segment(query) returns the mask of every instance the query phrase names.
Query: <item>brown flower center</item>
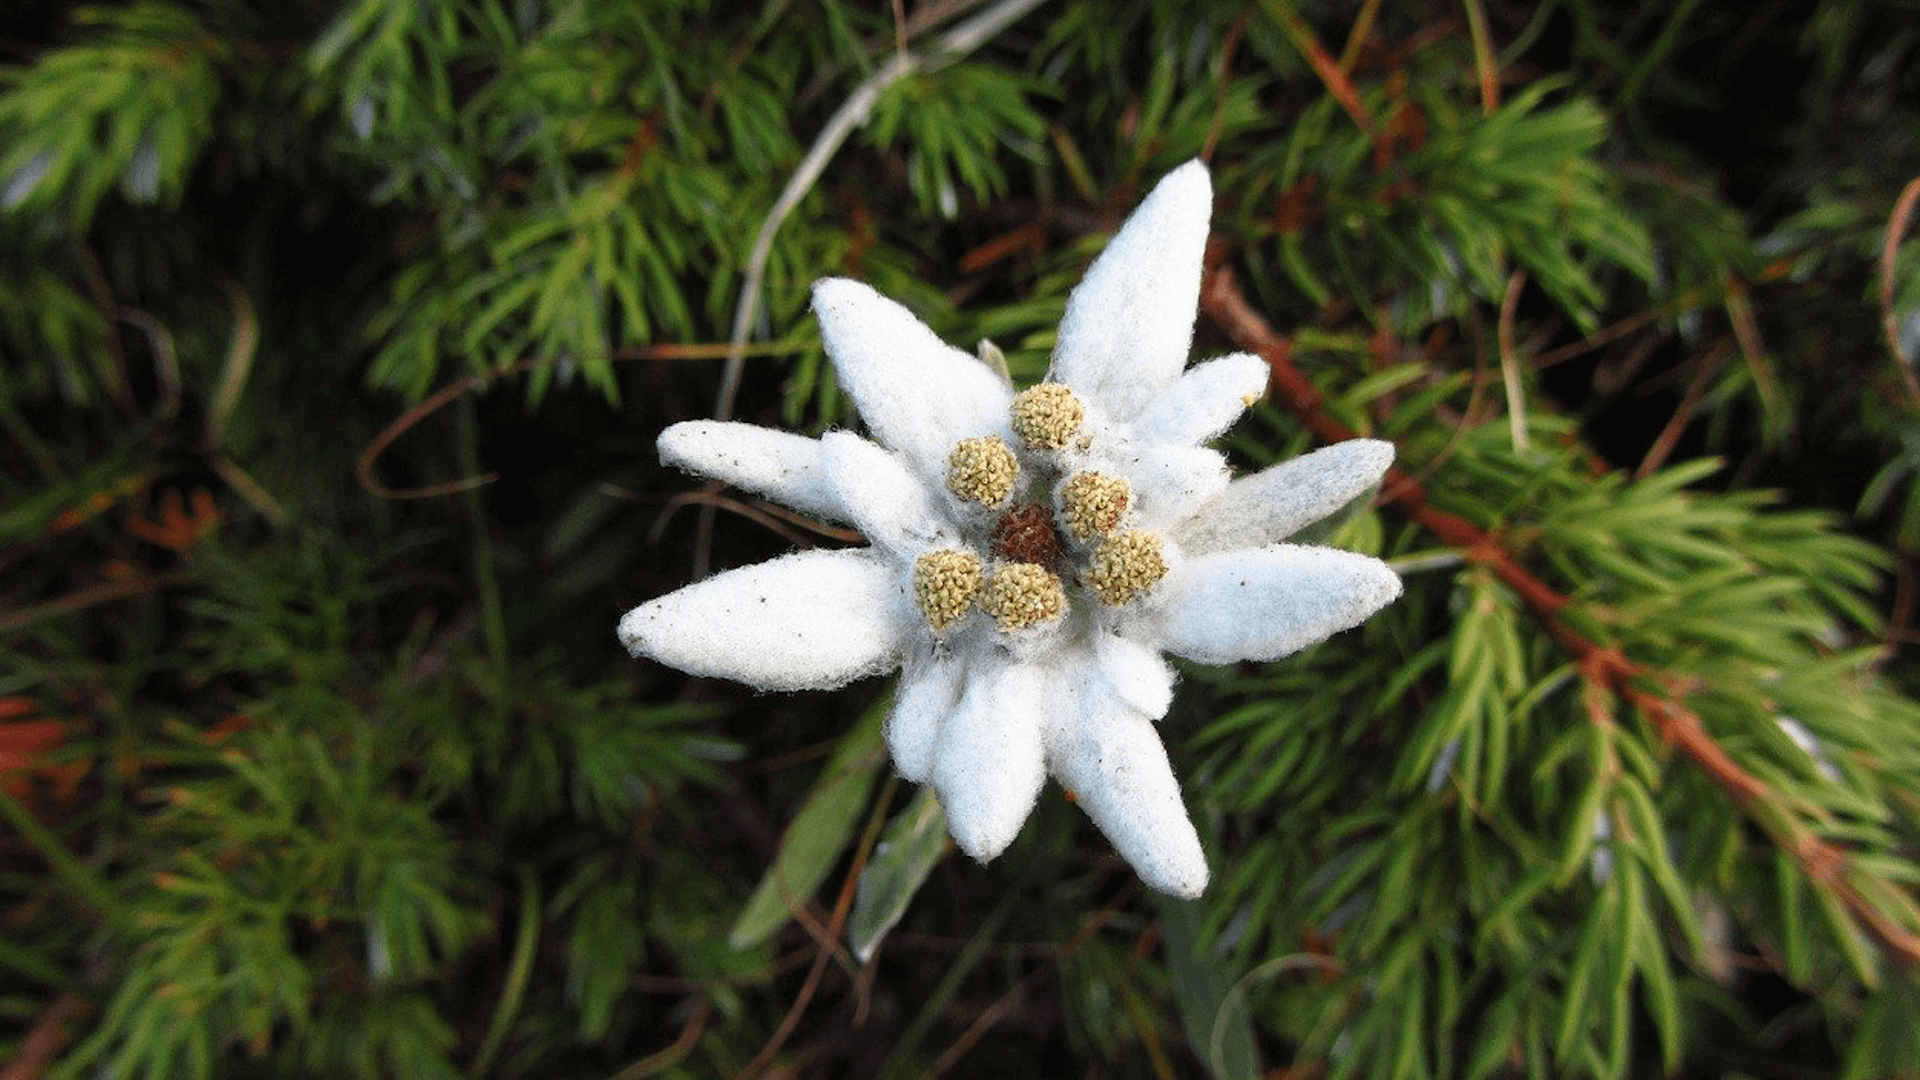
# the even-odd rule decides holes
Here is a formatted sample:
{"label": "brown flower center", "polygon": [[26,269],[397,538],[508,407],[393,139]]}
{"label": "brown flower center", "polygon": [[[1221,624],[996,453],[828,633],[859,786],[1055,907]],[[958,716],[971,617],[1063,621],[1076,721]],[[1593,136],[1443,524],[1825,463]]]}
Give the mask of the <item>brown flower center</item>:
{"label": "brown flower center", "polygon": [[996,557],[1009,562],[1051,566],[1061,553],[1061,544],[1052,513],[1040,503],[1028,502],[1015,507],[1000,516],[991,530],[991,550]]}

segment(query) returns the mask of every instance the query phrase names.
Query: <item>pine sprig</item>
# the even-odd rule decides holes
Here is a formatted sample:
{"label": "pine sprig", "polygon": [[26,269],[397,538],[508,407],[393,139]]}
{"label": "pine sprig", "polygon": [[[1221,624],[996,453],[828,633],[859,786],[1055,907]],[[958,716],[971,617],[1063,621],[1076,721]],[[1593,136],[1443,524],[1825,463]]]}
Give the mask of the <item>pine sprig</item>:
{"label": "pine sprig", "polygon": [[[826,1073],[1252,1077],[1275,1068],[1349,1076],[1908,1075],[1915,1059],[1920,746],[1908,643],[1920,454],[1904,331],[1913,320],[1914,37],[1888,5],[1429,4],[951,3],[349,3],[318,9],[149,1],[12,19],[0,108],[0,910],[0,1058],[28,1075],[738,1075],[749,1068]],[[685,583],[695,548],[688,509],[715,508],[714,566],[860,539],[658,467],[653,438],[666,423],[710,414],[738,333],[738,416],[818,434],[853,423],[807,309],[809,284],[830,274],[868,281],[963,349],[990,340],[1021,384],[1044,372],[1068,292],[1140,193],[1195,155],[1214,173],[1213,287],[1194,358],[1218,356],[1254,316],[1280,408],[1257,408],[1224,444],[1238,465],[1264,465],[1360,432],[1394,441],[1402,465],[1381,497],[1298,539],[1381,555],[1408,592],[1375,622],[1280,663],[1184,673],[1165,738],[1216,878],[1197,905],[1150,899],[1051,789],[1008,855],[979,868],[945,850],[937,805],[861,755],[887,691],[745,697],[616,657],[618,611]],[[940,43],[992,16],[959,57]]]}

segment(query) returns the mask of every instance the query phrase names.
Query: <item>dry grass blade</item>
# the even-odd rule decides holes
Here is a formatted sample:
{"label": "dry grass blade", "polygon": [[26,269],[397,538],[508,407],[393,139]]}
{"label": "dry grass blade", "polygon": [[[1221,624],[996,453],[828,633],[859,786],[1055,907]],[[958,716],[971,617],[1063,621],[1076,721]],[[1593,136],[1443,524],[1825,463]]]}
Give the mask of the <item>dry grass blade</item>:
{"label": "dry grass blade", "polygon": [[1508,407],[1508,414],[1512,443],[1516,453],[1525,453],[1530,447],[1524,390],[1521,381],[1514,339],[1514,326],[1518,300],[1526,279],[1525,271],[1515,270],[1510,277],[1500,310],[1497,333],[1498,349]]}

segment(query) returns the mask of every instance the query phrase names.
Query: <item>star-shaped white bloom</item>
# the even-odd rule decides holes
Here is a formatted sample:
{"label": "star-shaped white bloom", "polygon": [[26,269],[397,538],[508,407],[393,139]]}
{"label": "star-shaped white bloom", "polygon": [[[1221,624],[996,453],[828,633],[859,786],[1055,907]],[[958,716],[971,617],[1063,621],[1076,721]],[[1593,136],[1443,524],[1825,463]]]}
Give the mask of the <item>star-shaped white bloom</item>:
{"label": "star-shaped white bloom", "polygon": [[1379,559],[1283,541],[1375,485],[1393,457],[1389,443],[1357,439],[1233,480],[1221,454],[1205,446],[1264,391],[1269,371],[1259,358],[1242,353],[1187,367],[1212,195],[1205,167],[1194,161],[1165,177],[1110,243],[1069,298],[1047,380],[1019,394],[976,358],[943,343],[909,311],[859,283],[833,278],[815,284],[814,305],[830,360],[873,438],[835,431],[817,439],[730,422],[681,422],[660,436],[662,460],[862,531],[871,547],[800,553],[718,575],[633,609],[618,628],[629,650],[696,674],[727,677],[767,690],[827,689],[898,667],[904,669],[885,733],[897,770],[910,781],[933,783],[957,845],[983,862],[1007,849],[1051,773],[1153,889],[1191,898],[1206,886],[1208,867],[1154,723],[1170,705],[1174,676],[1162,653],[1208,663],[1276,659],[1359,623],[1400,594],[1400,579]]}

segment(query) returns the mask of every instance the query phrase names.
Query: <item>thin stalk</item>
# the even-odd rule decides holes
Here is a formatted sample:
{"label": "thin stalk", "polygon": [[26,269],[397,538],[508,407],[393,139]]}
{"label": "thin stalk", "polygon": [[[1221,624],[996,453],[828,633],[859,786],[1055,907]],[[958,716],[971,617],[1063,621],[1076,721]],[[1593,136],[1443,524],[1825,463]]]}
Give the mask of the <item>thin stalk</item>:
{"label": "thin stalk", "polygon": [[79,861],[51,831],[4,790],[0,790],[0,811],[14,828],[46,858],[53,872],[88,903],[115,922],[123,921],[122,913],[110,887],[98,874]]}
{"label": "thin stalk", "polygon": [[1498,67],[1493,51],[1486,17],[1481,0],[1463,0],[1468,22],[1480,92],[1483,116],[1491,117],[1500,107]]}
{"label": "thin stalk", "polygon": [[[491,662],[496,679],[496,707],[504,713],[507,706],[510,666],[509,644],[486,508],[478,487],[467,487],[463,493],[473,530],[473,567],[481,605],[481,616]],[[480,469],[476,409],[471,396],[462,396],[456,409],[457,444],[460,469],[464,475],[477,475]]]}
{"label": "thin stalk", "polygon": [[1682,0],[1672,11],[1654,42],[1641,51],[1637,61],[1621,80],[1620,89],[1615,98],[1615,108],[1623,111],[1630,109],[1647,81],[1658,66],[1668,59],[1668,55],[1675,46],[1681,28],[1699,4],[1699,0]]}
{"label": "thin stalk", "polygon": [[64,481],[65,477],[55,456],[38,437],[26,420],[15,407],[9,394],[0,391],[0,422],[33,462],[49,485],[56,485]]}
{"label": "thin stalk", "polygon": [[468,1070],[469,1075],[478,1077],[487,1075],[525,996],[542,920],[542,905],[537,881],[530,866],[522,864],[519,869],[522,901],[514,951],[500,996],[482,1044]]}

